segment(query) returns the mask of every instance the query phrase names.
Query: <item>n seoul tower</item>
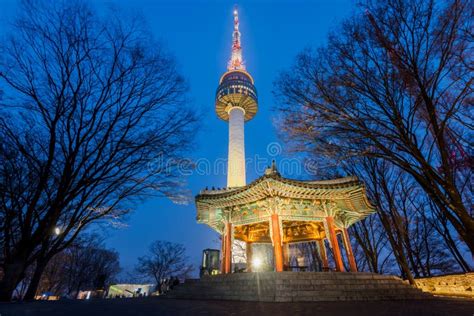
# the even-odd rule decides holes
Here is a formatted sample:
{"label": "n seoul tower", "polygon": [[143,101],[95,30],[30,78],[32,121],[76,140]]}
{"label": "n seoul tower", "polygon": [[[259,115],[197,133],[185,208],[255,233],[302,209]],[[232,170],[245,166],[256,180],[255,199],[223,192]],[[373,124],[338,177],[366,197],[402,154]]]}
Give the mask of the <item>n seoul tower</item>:
{"label": "n seoul tower", "polygon": [[231,57],[228,63],[227,70],[220,79],[216,94],[216,112],[218,117],[225,121],[229,121],[229,142],[228,146],[227,187],[238,187],[246,185],[245,148],[244,139],[244,123],[250,120],[256,115],[258,107],[257,100],[257,92],[254,85],[254,81],[250,74],[246,71],[242,56],[242,50],[240,38],[238,11],[236,7],[233,12],[234,20],[234,27],[232,41]]}

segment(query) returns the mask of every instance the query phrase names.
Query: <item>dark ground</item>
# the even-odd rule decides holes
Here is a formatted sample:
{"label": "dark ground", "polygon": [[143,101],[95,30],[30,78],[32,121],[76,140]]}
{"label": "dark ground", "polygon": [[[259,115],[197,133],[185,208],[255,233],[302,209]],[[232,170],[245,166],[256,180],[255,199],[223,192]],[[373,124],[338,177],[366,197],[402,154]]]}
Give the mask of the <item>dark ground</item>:
{"label": "dark ground", "polygon": [[78,301],[42,301],[22,303],[0,303],[0,316],[57,316],[61,315],[70,316],[82,315],[89,316],[98,315],[102,316],[135,315],[243,315],[247,316],[256,315],[319,315],[350,316],[363,315],[378,316],[389,315],[420,316],[425,315],[474,316],[474,300],[439,299],[433,300],[392,301],[356,302],[322,302],[300,303],[270,303],[254,302],[179,300],[153,297],[147,298]]}

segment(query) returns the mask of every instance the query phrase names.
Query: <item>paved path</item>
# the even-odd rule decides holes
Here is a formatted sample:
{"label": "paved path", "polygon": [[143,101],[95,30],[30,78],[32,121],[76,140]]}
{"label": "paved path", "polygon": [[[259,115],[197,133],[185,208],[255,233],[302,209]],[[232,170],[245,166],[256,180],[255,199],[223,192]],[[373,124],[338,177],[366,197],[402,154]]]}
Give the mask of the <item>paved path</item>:
{"label": "paved path", "polygon": [[167,299],[154,297],[154,298],[119,299],[107,300],[39,302],[17,303],[0,303],[0,316],[7,316],[91,316],[95,315],[106,316],[114,316],[123,315],[127,316],[138,315],[150,316],[155,315],[243,315],[248,316],[255,315],[264,316],[292,315],[356,316],[360,315],[381,316],[387,315],[420,316],[429,315],[474,316],[474,301],[446,299],[409,301],[342,302],[279,303],[242,302],[232,301],[212,301]]}

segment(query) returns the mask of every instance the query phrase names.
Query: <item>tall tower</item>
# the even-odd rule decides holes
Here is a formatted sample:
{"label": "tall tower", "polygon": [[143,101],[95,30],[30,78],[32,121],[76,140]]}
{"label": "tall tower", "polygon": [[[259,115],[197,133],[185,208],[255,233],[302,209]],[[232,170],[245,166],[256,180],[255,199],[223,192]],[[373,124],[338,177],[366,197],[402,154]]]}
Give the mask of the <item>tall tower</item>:
{"label": "tall tower", "polygon": [[228,170],[227,179],[227,187],[237,187],[246,185],[245,149],[244,140],[244,123],[252,118],[256,115],[258,107],[257,102],[257,92],[254,86],[254,81],[250,74],[246,71],[242,57],[242,49],[240,39],[238,11],[234,8],[234,28],[232,42],[231,58],[228,63],[227,70],[221,77],[216,94],[216,112],[218,117],[225,121],[229,122]]}

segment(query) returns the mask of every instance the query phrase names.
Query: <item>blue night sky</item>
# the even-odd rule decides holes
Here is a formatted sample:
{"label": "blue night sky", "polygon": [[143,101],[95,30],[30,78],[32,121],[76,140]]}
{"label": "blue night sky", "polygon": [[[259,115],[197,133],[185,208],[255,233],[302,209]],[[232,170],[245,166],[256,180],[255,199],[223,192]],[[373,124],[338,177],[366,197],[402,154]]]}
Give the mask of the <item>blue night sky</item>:
{"label": "blue night sky", "polygon": [[[227,123],[218,119],[214,110],[214,98],[219,78],[225,71],[230,52],[234,1],[209,1],[97,0],[92,2],[100,11],[111,5],[128,12],[136,12],[142,14],[155,37],[161,40],[175,56],[180,67],[180,71],[188,81],[193,104],[203,115],[195,150],[191,154],[190,159],[207,159],[212,163],[227,156]],[[273,124],[273,108],[272,84],[279,72],[292,64],[297,53],[306,47],[314,47],[324,44],[328,31],[334,27],[355,8],[355,0],[297,1],[249,1],[238,1],[244,60],[248,70],[254,78],[259,95],[259,110],[255,118],[245,125],[247,158],[257,156],[270,162],[274,158],[267,153],[267,145],[278,141]],[[166,199],[154,199],[135,207],[126,227],[108,232],[107,245],[119,251],[122,265],[125,271],[131,271],[138,257],[144,254],[148,245],[155,240],[165,240],[181,243],[186,246],[191,262],[198,268],[203,248],[219,248],[217,234],[208,227],[195,222],[195,204],[177,205]],[[224,187],[226,182],[226,175],[222,172],[207,174],[194,173],[187,178],[188,186],[193,195],[206,186]],[[3,29],[7,20],[14,16],[19,1],[0,0],[0,24]],[[247,182],[252,181],[264,172],[251,164],[247,170]],[[292,177],[299,175],[286,175]]]}

